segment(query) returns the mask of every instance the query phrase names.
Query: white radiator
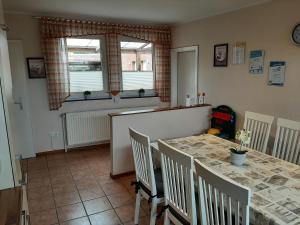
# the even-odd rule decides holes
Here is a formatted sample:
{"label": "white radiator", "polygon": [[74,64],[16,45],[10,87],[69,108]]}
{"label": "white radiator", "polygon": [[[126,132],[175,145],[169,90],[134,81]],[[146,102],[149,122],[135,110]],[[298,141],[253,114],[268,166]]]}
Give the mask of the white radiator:
{"label": "white radiator", "polygon": [[67,144],[66,148],[67,147],[85,145],[98,143],[108,141],[110,140],[110,122],[108,112],[102,111],[86,111],[88,112],[83,112],[65,113],[65,136]]}
{"label": "white radiator", "polygon": [[108,113],[130,111],[135,110],[139,110],[152,109],[158,107],[155,105],[152,106],[148,106],[135,108],[124,108],[105,110],[94,111],[76,112],[65,113],[63,118],[64,118],[63,124],[64,128],[65,150],[72,147],[85,146],[89,145],[102,143],[110,141],[110,119]]}

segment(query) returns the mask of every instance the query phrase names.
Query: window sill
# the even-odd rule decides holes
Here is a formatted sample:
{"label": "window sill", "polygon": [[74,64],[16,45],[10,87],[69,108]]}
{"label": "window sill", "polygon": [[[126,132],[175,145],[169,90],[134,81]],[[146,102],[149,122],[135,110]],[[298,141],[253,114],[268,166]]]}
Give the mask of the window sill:
{"label": "window sill", "polygon": [[[75,99],[77,98],[69,99],[65,100],[65,102],[73,102],[84,101],[88,101],[105,100],[109,100],[113,98],[111,97],[101,97],[97,98],[90,98],[86,99],[80,98]],[[121,96],[120,99],[134,99],[151,98],[155,98],[159,96],[157,95],[146,95],[142,97],[138,96]]]}
{"label": "window sill", "polygon": [[80,98],[75,99],[77,98],[70,99],[66,99],[65,102],[71,102],[84,101],[88,101],[103,100],[108,100],[113,98],[110,97],[101,97],[97,98],[90,98],[86,99]]}
{"label": "window sill", "polygon": [[123,99],[127,99],[142,98],[154,98],[159,96],[157,95],[147,95],[143,96],[142,97],[140,96],[122,96],[119,98]]}

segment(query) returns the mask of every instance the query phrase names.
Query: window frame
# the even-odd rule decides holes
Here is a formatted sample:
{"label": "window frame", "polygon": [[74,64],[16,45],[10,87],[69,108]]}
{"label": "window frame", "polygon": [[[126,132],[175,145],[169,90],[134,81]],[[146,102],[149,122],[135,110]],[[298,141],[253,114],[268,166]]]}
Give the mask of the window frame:
{"label": "window frame", "polygon": [[[138,94],[139,89],[135,90],[124,90],[123,87],[123,79],[122,60],[122,55],[121,42],[132,42],[151,43],[152,45],[152,62],[153,82],[153,89],[144,89],[145,91],[145,97],[156,97],[157,95],[157,93],[155,91],[156,75],[155,66],[155,49],[154,45],[156,45],[152,42],[147,41],[135,38],[128,37],[124,36],[119,36],[118,40],[119,46],[120,56],[120,68],[119,68],[122,79],[121,78],[120,85],[121,89],[120,96],[122,98],[132,98],[139,97],[139,92]],[[135,72],[133,71],[129,71],[130,72]],[[124,72],[128,72],[128,71],[124,71]],[[136,71],[137,73],[138,71],[138,70]]]}
{"label": "window frame", "polygon": [[[106,40],[104,35],[87,35],[89,36],[70,37],[70,39],[98,39],[100,42],[100,57],[102,69],[103,86],[103,90],[101,91],[91,91],[91,94],[88,99],[84,99],[83,92],[70,92],[70,96],[68,97],[66,101],[90,100],[103,99],[107,99],[111,97],[109,93],[109,88],[108,67],[107,55],[106,46]],[[69,67],[69,62],[68,65]]]}

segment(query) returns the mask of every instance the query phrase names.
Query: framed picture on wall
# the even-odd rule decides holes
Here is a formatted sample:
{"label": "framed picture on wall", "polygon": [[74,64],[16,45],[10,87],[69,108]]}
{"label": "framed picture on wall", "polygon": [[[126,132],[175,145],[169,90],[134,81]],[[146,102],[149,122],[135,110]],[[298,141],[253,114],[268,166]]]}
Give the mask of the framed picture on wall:
{"label": "framed picture on wall", "polygon": [[27,58],[27,62],[29,78],[32,79],[42,78],[46,78],[46,74],[45,67],[44,58]]}
{"label": "framed picture on wall", "polygon": [[228,63],[228,44],[226,43],[227,44],[222,44],[214,45],[214,67],[227,67]]}

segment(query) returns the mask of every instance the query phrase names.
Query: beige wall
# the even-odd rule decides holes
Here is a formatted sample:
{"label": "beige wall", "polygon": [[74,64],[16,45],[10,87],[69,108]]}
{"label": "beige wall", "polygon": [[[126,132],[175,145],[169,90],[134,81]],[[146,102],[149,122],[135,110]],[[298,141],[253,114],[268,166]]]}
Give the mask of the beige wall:
{"label": "beige wall", "polygon": [[[35,152],[50,151],[56,149],[61,149],[64,147],[61,114],[67,112],[72,112],[76,111],[109,109],[126,108],[126,109],[131,108],[146,107],[150,106],[153,107],[161,104],[158,98],[132,99],[122,99],[119,103],[115,103],[111,100],[99,100],[89,101],[71,102],[65,103],[61,109],[57,111],[49,111],[46,82],[46,79],[28,79],[27,71],[25,71],[29,93],[30,114],[32,123],[34,148]],[[40,42],[39,24],[37,19],[33,19],[30,15],[14,14],[5,14],[5,18],[7,23],[10,28],[8,35],[8,40],[21,40],[23,44],[24,60],[25,63],[26,57],[42,57]],[[51,141],[51,133],[56,132],[60,134]]]}
{"label": "beige wall", "polygon": [[[194,45],[199,45],[199,60],[198,83],[198,90],[207,92],[207,101],[215,105],[225,104],[230,106],[237,111],[240,125],[242,121],[244,113],[247,110],[258,112],[300,121],[300,48],[292,44],[290,35],[295,24],[300,21],[299,11],[300,7],[300,0],[274,0],[273,2],[214,17],[176,26],[173,30],[173,48]],[[267,86],[268,74],[268,64],[270,60],[283,60],[287,62],[286,77],[286,81],[284,87]],[[249,50],[262,49],[266,51],[265,64],[265,71],[263,76],[253,76],[248,73],[248,66]],[[226,68],[213,68],[213,45],[221,43],[229,43],[229,66]],[[232,45],[238,41],[243,41],[247,42],[246,61],[245,65],[232,65]]]}

